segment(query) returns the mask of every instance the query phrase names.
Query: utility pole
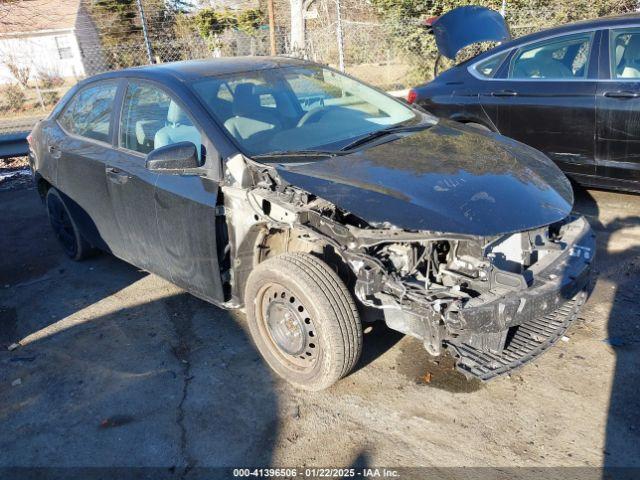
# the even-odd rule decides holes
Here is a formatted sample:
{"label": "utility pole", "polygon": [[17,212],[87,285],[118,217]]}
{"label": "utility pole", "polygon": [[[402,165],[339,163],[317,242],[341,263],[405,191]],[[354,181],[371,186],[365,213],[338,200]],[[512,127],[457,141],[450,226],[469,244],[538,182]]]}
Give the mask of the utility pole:
{"label": "utility pole", "polygon": [[270,45],[271,55],[274,56],[276,55],[276,47],[275,26],[275,22],[274,5],[273,0],[268,0],[268,11],[269,29]]}
{"label": "utility pole", "polygon": [[500,13],[504,19],[505,15],[506,17],[507,0],[502,0],[502,3]]}
{"label": "utility pole", "polygon": [[341,5],[340,0],[336,0],[336,12],[337,16],[336,23],[336,28],[337,42],[339,61],[339,67],[340,71],[344,72],[345,68],[344,61],[344,50],[343,35],[342,26],[341,9]]}
{"label": "utility pole", "polygon": [[146,48],[148,59],[149,64],[154,64],[153,58],[153,54],[151,44],[149,39],[145,15],[141,0],[136,0],[138,10],[140,15],[143,33],[144,40]]}

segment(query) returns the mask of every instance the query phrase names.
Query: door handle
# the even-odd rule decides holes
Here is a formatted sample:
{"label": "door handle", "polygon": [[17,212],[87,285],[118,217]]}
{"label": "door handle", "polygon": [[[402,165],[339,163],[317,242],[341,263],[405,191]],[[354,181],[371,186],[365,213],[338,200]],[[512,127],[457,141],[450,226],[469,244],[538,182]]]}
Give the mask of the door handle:
{"label": "door handle", "polygon": [[515,91],[511,90],[503,90],[499,91],[491,92],[491,96],[498,97],[514,97],[518,95],[519,94]]}
{"label": "door handle", "polygon": [[108,179],[112,182],[118,184],[123,184],[127,182],[131,178],[129,174],[115,167],[106,167],[105,170]]}
{"label": "door handle", "polygon": [[638,92],[626,91],[608,91],[603,94],[605,97],[614,98],[628,99],[632,98],[636,98],[640,97],[640,93]]}

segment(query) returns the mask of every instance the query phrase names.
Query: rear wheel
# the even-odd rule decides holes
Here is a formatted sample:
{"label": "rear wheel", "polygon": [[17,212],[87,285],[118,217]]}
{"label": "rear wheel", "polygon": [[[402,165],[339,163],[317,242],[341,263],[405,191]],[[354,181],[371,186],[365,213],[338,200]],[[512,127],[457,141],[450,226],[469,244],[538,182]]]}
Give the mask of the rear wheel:
{"label": "rear wheel", "polygon": [[66,255],[70,258],[77,261],[81,260],[89,256],[93,251],[92,247],[81,234],[78,227],[70,213],[59,192],[54,188],[50,188],[47,193],[46,198],[46,204],[49,218],[52,228]]}
{"label": "rear wheel", "polygon": [[362,349],[362,329],[356,306],[350,293],[340,278],[327,264],[308,254],[300,253],[288,253],[265,261],[256,267],[248,279],[246,291],[246,301],[247,317],[251,334],[258,349],[271,368],[290,383],[307,390],[320,390],[328,387],[350,372],[358,360]]}

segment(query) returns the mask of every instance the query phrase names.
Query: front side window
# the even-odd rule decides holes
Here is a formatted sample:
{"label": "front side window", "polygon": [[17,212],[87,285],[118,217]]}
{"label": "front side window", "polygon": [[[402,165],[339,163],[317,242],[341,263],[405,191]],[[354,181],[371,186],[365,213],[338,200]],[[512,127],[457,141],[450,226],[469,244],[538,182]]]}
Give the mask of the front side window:
{"label": "front side window", "polygon": [[582,34],[568,37],[556,38],[537,43],[523,48],[517,52],[511,65],[510,78],[521,79],[561,79],[582,78],[586,77],[591,44],[591,34]]}
{"label": "front side window", "polygon": [[76,94],[65,108],[59,118],[60,125],[68,132],[72,134],[104,142],[110,142],[109,134],[112,114],[117,87],[116,82],[104,82],[87,87]]}
{"label": "front side window", "polygon": [[163,90],[152,84],[141,82],[133,82],[128,85],[123,104],[120,122],[119,145],[124,148],[144,154],[148,153],[157,148],[168,145],[185,141],[191,142],[197,146],[199,157],[202,143],[201,134],[185,110]]}
{"label": "front side window", "polygon": [[[248,154],[263,154],[276,151],[335,149],[348,144],[364,134],[406,122],[419,120],[419,114],[402,103],[355,80],[327,68],[312,66],[269,69],[245,74],[210,77],[193,83],[194,90],[207,106],[209,111]],[[231,99],[222,98],[221,91],[231,94]]]}
{"label": "front side window", "polygon": [[611,39],[610,43],[611,49],[610,55],[611,63],[611,78],[626,79],[640,79],[640,29],[628,29],[626,30],[615,30],[611,32]]}

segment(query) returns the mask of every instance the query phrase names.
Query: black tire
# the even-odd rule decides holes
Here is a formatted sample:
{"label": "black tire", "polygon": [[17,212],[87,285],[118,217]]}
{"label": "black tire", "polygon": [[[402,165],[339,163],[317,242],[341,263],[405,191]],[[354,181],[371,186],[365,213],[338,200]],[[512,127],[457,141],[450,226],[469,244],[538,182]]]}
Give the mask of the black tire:
{"label": "black tire", "polygon": [[55,188],[50,188],[47,193],[46,198],[46,204],[50,222],[53,230],[66,255],[73,260],[78,261],[85,259],[94,253],[94,249],[91,245],[81,234],[79,229],[61,195]]}
{"label": "black tire", "polygon": [[356,364],[362,351],[362,327],[353,297],[337,274],[325,263],[310,254],[300,253],[287,253],[267,260],[256,267],[249,276],[245,295],[248,324],[255,345],[270,367],[279,375],[297,387],[308,390],[321,390],[330,386],[350,372]]}

